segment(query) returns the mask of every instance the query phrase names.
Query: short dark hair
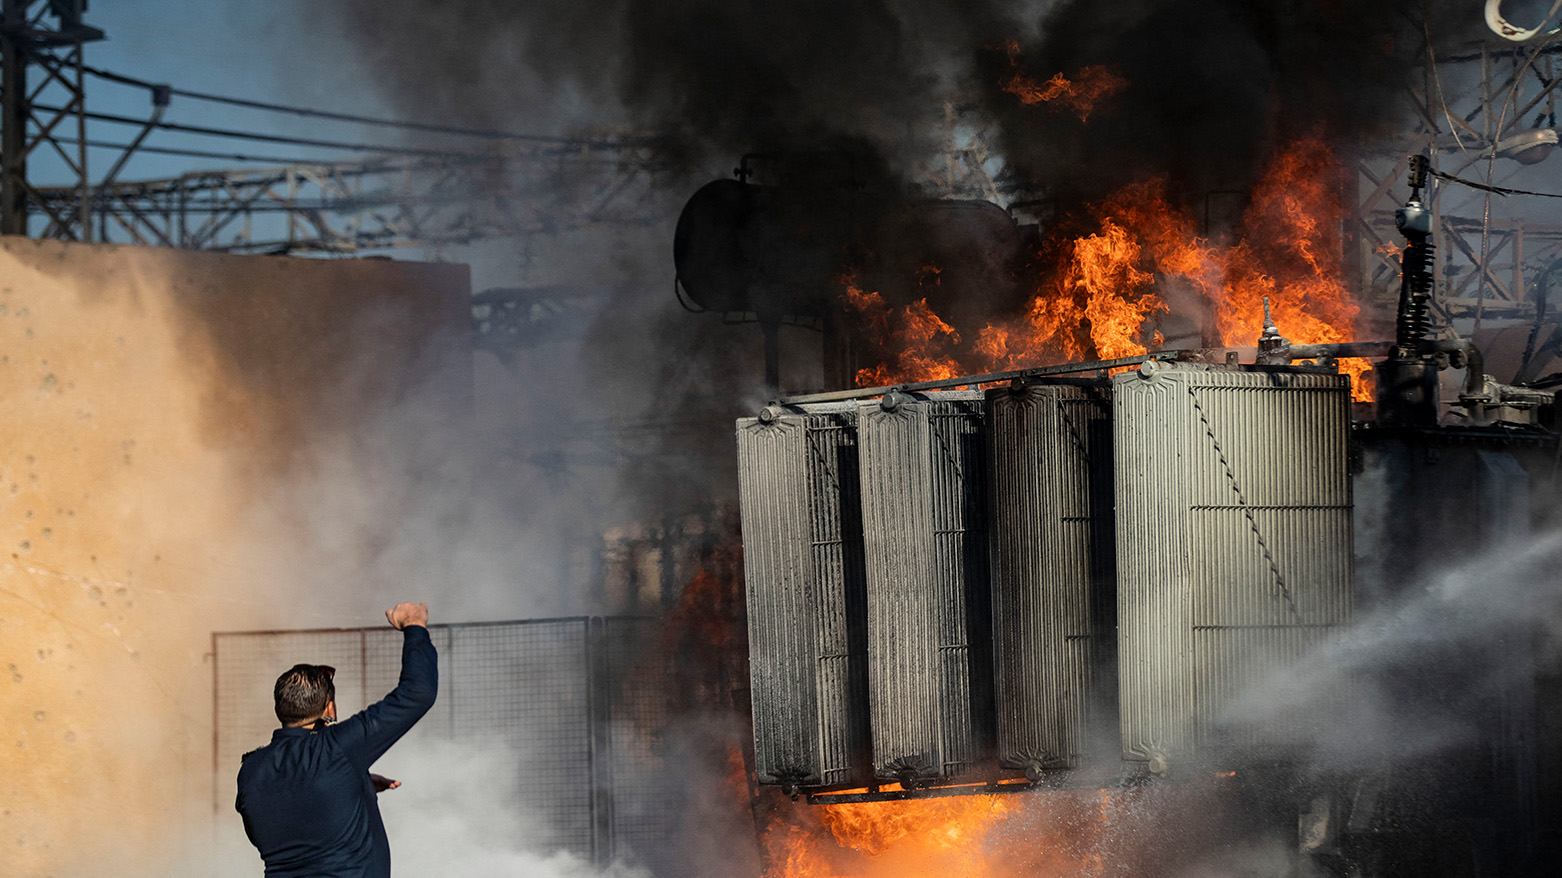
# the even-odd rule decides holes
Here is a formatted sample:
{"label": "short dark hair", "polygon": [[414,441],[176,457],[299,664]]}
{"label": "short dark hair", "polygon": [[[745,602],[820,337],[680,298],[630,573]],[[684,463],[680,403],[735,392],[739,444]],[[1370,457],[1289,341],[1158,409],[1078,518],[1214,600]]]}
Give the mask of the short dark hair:
{"label": "short dark hair", "polygon": [[275,711],[278,719],[285,725],[301,722],[322,715],[327,704],[334,700],[334,668],[322,665],[297,664],[277,678],[274,689]]}

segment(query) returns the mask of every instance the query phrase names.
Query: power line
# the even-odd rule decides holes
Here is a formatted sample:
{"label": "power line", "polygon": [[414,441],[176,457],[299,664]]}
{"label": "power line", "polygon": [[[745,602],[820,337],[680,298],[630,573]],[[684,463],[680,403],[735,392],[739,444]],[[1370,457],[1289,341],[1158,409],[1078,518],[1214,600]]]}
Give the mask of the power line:
{"label": "power line", "polygon": [[1438,178],[1480,190],[1504,196],[1511,195],[1524,195],[1554,198],[1562,198],[1562,193],[1549,193],[1497,186],[1464,179],[1441,171],[1429,170],[1428,173]]}
{"label": "power line", "polygon": [[[83,112],[85,118],[112,123],[140,127],[150,124],[155,128],[188,134],[322,148],[342,149],[351,151],[406,155],[447,159],[486,160],[495,156],[479,152],[391,146],[289,136],[159,121],[153,121],[107,113]],[[517,160],[548,158],[570,158],[570,150],[564,149],[546,155],[532,154],[504,155],[503,158]],[[51,112],[64,112],[61,108],[35,104],[36,109]],[[605,157],[591,161],[614,165],[614,160]],[[571,165],[582,166],[592,162],[576,160]]]}
{"label": "power line", "polygon": [[[478,153],[410,147],[397,147],[308,138],[188,125],[160,121],[151,124],[157,128],[191,134],[325,148],[333,148],[364,152],[374,152],[454,158],[471,158],[480,157]],[[148,120],[105,113],[83,112],[85,118],[125,125],[144,126],[148,124]],[[48,112],[62,113],[64,109],[34,104],[34,108]]]}
{"label": "power line", "polygon": [[[135,151],[183,157],[207,158],[246,162],[266,163],[284,165],[313,164],[310,160],[295,158],[268,157],[229,153],[223,153],[166,147],[140,145],[135,147]],[[87,139],[86,145],[90,148],[125,150],[130,148],[131,144],[113,143]],[[79,142],[74,139],[62,139],[58,141],[71,146]]]}
{"label": "power line", "polygon": [[480,129],[387,119],[299,107],[211,94],[175,88],[84,65],[83,71],[108,80],[148,89],[155,93],[159,89],[178,96],[248,108],[394,128],[464,136],[585,147],[604,150],[646,145],[651,142],[647,137],[622,140],[606,139],[584,139],[559,136],[526,134],[489,129]]}

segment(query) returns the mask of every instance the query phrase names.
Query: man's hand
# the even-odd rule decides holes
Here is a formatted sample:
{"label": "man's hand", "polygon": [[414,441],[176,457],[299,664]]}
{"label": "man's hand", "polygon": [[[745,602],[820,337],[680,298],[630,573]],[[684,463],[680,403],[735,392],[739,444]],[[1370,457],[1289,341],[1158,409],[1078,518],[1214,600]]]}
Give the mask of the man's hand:
{"label": "man's hand", "polygon": [[401,785],[401,781],[388,778],[371,772],[369,776],[373,784],[375,792],[378,793],[399,788]]}
{"label": "man's hand", "polygon": [[417,603],[403,602],[386,611],[386,616],[390,625],[399,631],[410,625],[426,627],[428,623],[428,614],[426,603]]}

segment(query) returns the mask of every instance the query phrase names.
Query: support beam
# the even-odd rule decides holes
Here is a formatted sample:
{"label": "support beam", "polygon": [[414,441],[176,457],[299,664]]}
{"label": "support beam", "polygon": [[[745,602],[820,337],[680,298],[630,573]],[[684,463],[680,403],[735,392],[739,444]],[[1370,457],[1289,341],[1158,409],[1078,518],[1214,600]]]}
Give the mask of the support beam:
{"label": "support beam", "polygon": [[[385,157],[350,163],[313,163],[244,171],[195,172],[175,178],[111,183],[95,188],[90,211],[99,217],[105,240],[240,253],[353,253],[398,247],[457,245],[488,238],[516,238],[556,234],[590,225],[646,225],[668,218],[676,208],[653,183],[658,167],[648,146],[627,147],[616,155],[600,155],[580,145],[446,158]],[[44,236],[59,237],[76,225],[73,190],[62,187],[37,190],[42,210],[50,219]]]}
{"label": "support beam", "polygon": [[[1394,228],[1394,211],[1408,194],[1402,181],[1405,156],[1415,153],[1428,154],[1435,169],[1490,185],[1487,174],[1517,167],[1503,152],[1503,142],[1533,130],[1555,128],[1562,89],[1562,45],[1492,46],[1485,44],[1423,64],[1418,87],[1406,92],[1412,123],[1403,136],[1363,151],[1358,164],[1357,206],[1349,222],[1356,233],[1353,252],[1346,257],[1361,264],[1360,288],[1365,305],[1393,302],[1397,296],[1399,236]],[[1477,210],[1455,213],[1449,206],[1472,190],[1437,179],[1423,198],[1437,219],[1433,237],[1438,246],[1432,306],[1449,319],[1533,319],[1535,277],[1562,252],[1562,226],[1528,221],[1515,213],[1523,197],[1490,199],[1489,215],[1483,216],[1486,198]],[[1562,164],[1562,155],[1543,160]]]}
{"label": "support beam", "polygon": [[[87,0],[0,0],[0,234],[29,234],[29,212],[40,211],[52,218],[57,229],[50,237],[84,241],[91,239],[90,214],[82,59],[84,43],[102,39],[104,33],[81,22]],[[72,184],[61,188],[71,193],[73,223],[60,222],[62,206],[40,197],[28,174],[29,158],[42,149],[53,154],[62,164]]]}

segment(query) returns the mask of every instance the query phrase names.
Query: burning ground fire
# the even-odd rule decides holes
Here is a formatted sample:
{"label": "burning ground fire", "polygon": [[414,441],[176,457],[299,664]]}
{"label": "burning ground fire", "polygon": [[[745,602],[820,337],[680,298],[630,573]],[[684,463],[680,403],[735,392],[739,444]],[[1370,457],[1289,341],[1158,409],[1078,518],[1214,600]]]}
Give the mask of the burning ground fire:
{"label": "burning ground fire", "polygon": [[[960,796],[888,802],[810,805],[776,795],[759,813],[766,878],[1049,878],[1053,876],[1142,876],[1166,874],[1167,838],[1177,838],[1178,858],[1199,849],[1226,856],[1244,835],[1248,815],[1232,796],[1232,772],[1189,778],[1175,786],[1064,790],[1029,793]],[[1177,874],[1209,874],[1197,869]]]}
{"label": "burning ground fire", "polygon": [[[1011,876],[1055,874],[1100,875],[1101,865],[1093,840],[1107,819],[1110,799],[1102,792],[1049,795],[1045,803],[1033,796],[984,795],[879,803],[797,806],[763,836],[770,878],[946,878],[1007,878]],[[1039,846],[1031,829],[1038,819],[1063,832]]]}
{"label": "burning ground fire", "polygon": [[848,875],[934,876],[956,874],[974,877],[994,875],[984,854],[989,838],[1016,806],[1005,796],[980,796],[963,798],[930,799],[893,803],[845,804],[814,806],[808,820],[777,827],[764,838],[775,878],[833,878]]}
{"label": "burning ground fire", "polygon": [[[1323,139],[1300,140],[1278,155],[1250,194],[1249,204],[1230,242],[1220,244],[1199,236],[1192,216],[1169,201],[1166,180],[1156,179],[1130,185],[1088,208],[1090,232],[1042,248],[1034,289],[1022,314],[969,331],[949,324],[922,297],[905,307],[893,306],[876,291],[862,289],[853,277],[845,277],[843,299],[858,314],[871,338],[887,339],[885,363],[858,371],[858,386],[877,386],[1083,360],[1139,355],[1162,342],[1157,319],[1171,310],[1163,293],[1171,284],[1193,289],[1212,309],[1211,344],[1251,348],[1263,329],[1263,298],[1268,297],[1280,332],[1300,343],[1333,343],[1353,340],[1359,308],[1345,285],[1340,263],[1338,166]],[[1342,360],[1341,371],[1351,375],[1355,400],[1371,400],[1366,360]],[[920,284],[937,283],[937,267],[924,267]]]}

